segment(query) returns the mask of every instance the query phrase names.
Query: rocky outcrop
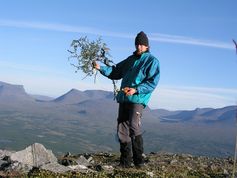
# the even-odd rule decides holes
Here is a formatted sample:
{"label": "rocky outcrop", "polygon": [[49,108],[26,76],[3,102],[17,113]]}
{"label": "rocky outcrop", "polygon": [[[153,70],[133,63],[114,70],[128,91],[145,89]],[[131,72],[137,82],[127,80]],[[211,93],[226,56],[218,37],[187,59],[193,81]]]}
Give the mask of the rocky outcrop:
{"label": "rocky outcrop", "polygon": [[42,170],[44,170],[56,173],[63,173],[69,171],[78,170],[76,171],[88,170],[88,167],[92,165],[91,164],[92,158],[88,159],[88,160],[84,157],[82,155],[78,158],[76,159],[72,159],[69,154],[66,155],[62,157],[60,161],[58,160],[51,150],[47,150],[42,144],[38,143],[34,143],[23,150],[15,152],[14,151],[0,150],[0,171],[10,172],[12,171],[16,171],[21,172],[25,174],[27,174],[33,170],[37,169]]}
{"label": "rocky outcrop", "polygon": [[0,150],[0,159],[1,157],[0,166],[0,170],[7,171],[21,171],[25,173],[27,173],[34,167],[39,167],[43,166],[47,168],[48,163],[49,164],[53,164],[60,165],[57,163],[57,159],[51,150],[47,150],[43,145],[38,143],[34,143],[23,150],[15,152],[11,151],[12,152],[5,150]]}
{"label": "rocky outcrop", "polygon": [[[4,150],[0,150],[0,177],[89,177],[156,177],[178,177],[182,178],[195,177],[216,177],[214,178],[223,177],[231,177],[233,173],[234,167],[233,169],[234,162],[233,158],[219,158],[213,157],[195,156],[187,154],[156,153],[151,153],[146,155],[146,165],[138,170],[135,167],[127,168],[122,168],[118,166],[119,162],[119,154],[104,153],[100,153],[73,155],[68,153],[63,156],[56,158],[51,150],[47,150],[44,146],[38,143],[28,146],[26,149],[16,152]],[[236,177],[237,173],[235,172],[234,177]]]}
{"label": "rocky outcrop", "polygon": [[13,153],[10,156],[10,160],[14,162],[20,162],[20,163],[28,165],[32,167],[37,167],[50,163],[57,163],[57,159],[51,150],[47,150],[43,145],[38,143],[34,143],[34,144],[29,146],[25,149],[24,150]]}

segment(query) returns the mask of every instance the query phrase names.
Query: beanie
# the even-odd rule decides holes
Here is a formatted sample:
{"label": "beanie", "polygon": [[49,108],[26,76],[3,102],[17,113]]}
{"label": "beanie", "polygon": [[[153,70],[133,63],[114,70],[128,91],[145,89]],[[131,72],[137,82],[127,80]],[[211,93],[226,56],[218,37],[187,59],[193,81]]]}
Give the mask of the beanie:
{"label": "beanie", "polygon": [[138,33],[135,39],[135,45],[142,45],[149,46],[149,43],[147,35],[142,31],[139,33]]}

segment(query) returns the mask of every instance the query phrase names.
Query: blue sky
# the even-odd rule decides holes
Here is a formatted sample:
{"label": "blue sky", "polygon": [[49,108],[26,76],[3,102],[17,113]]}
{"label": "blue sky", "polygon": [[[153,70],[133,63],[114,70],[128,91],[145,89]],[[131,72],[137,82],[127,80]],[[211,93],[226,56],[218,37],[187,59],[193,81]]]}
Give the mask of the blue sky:
{"label": "blue sky", "polygon": [[0,13],[0,81],[24,85],[26,92],[33,94],[38,94],[57,97],[74,88],[81,90],[94,89],[113,91],[111,81],[99,75],[95,85],[92,78],[87,78],[83,81],[84,73],[75,73],[73,68],[68,61],[68,50],[72,40],[86,35],[91,41],[101,37],[111,50],[112,60],[116,63],[124,59],[134,51],[134,39],[137,33],[143,30],[148,36],[150,40],[151,52],[159,59],[161,67],[161,76],[159,84],[152,96],[149,106],[154,109],[161,108],[172,110],[181,109],[194,109],[198,107],[211,107],[215,108],[237,104],[237,57],[232,39],[237,39],[237,0],[225,0],[210,1],[202,0],[197,1],[191,0],[182,0],[176,1],[166,0],[153,0],[147,1],[135,0],[127,1],[123,0],[117,1],[102,0],[98,1],[60,0],[37,0],[33,1],[27,0],[1,0]]}

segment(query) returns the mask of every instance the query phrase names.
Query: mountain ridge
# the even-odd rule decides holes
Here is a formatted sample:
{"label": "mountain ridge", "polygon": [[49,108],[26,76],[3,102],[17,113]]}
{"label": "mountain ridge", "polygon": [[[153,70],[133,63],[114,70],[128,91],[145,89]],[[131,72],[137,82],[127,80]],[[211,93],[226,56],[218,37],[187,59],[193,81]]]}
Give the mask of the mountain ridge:
{"label": "mountain ridge", "polygon": [[[51,147],[58,153],[69,151],[75,153],[89,151],[118,151],[116,135],[116,123],[118,108],[118,104],[113,99],[113,93],[101,90],[91,90],[81,91],[73,89],[60,96],[62,100],[54,101],[58,98],[48,101],[40,101],[25,92],[23,86],[19,88],[17,85],[11,85],[19,92],[10,89],[8,94],[14,96],[12,100],[3,100],[0,94],[0,142],[2,147],[6,148],[19,149],[24,145],[34,142],[42,142],[47,146]],[[230,155],[233,151],[235,136],[235,120],[236,106],[228,106],[226,107],[214,109],[210,108],[199,108],[189,111],[182,110],[172,111],[161,109],[157,109],[153,110],[148,107],[144,110],[142,119],[144,140],[146,147],[146,151],[156,151],[163,150],[171,152],[184,153],[190,153],[196,155],[219,155],[223,156]],[[18,94],[30,99],[30,100],[17,98]],[[8,84],[0,82],[0,86]],[[222,144],[222,149],[217,146]]]}
{"label": "mountain ridge", "polygon": [[7,104],[10,104],[12,102],[25,102],[30,101],[28,102],[33,102],[35,99],[28,94],[26,92],[23,85],[17,85],[9,84],[4,82],[0,82],[0,98],[1,102],[3,102]]}
{"label": "mountain ridge", "polygon": [[[105,110],[108,108],[113,107],[109,110],[116,110],[116,103],[113,99],[113,92],[106,91],[102,90],[89,90],[81,91],[74,88],[65,93],[60,96],[50,100],[48,96],[48,99],[49,100],[41,100],[27,93],[26,92],[23,85],[15,85],[0,81],[0,104],[2,105],[6,104],[11,105],[18,105],[22,102],[27,105],[28,104],[39,106],[41,101],[49,106],[51,103],[55,104],[81,106],[81,108],[84,102],[89,108],[95,108],[99,106]],[[150,117],[158,119],[162,122],[216,122],[221,121],[222,123],[226,120],[230,121],[234,121],[235,117],[234,111],[237,110],[237,106],[228,106],[220,108],[197,108],[193,110],[181,110],[171,111],[164,109],[150,109],[148,105],[144,112],[149,113]],[[40,98],[46,98],[47,96],[42,96],[41,94]],[[230,112],[229,114],[224,112]]]}

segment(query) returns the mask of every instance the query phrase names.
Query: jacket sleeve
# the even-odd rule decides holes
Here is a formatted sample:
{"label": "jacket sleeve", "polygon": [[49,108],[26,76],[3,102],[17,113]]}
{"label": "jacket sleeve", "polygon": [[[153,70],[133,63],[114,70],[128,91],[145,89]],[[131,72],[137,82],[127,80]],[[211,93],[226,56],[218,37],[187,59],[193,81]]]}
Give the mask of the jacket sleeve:
{"label": "jacket sleeve", "polygon": [[119,63],[115,66],[101,66],[100,69],[100,73],[105,76],[109,78],[110,79],[114,80],[118,80],[122,78],[123,76],[123,70],[122,70],[125,63],[125,60]]}
{"label": "jacket sleeve", "polygon": [[145,72],[146,72],[146,78],[138,85],[136,89],[138,94],[144,94],[151,93],[156,87],[159,81],[160,75],[160,70],[159,61],[156,59],[148,66]]}

